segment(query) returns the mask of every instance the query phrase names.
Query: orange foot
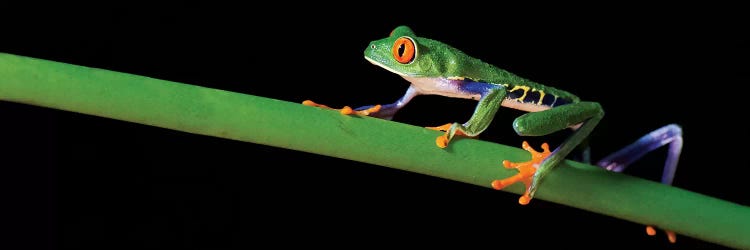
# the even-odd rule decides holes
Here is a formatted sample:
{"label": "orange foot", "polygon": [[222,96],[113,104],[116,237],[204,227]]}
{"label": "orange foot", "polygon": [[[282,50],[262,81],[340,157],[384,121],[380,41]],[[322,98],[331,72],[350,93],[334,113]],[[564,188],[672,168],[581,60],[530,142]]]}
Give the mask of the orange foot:
{"label": "orange foot", "polygon": [[319,107],[327,109],[338,110],[341,114],[345,115],[349,115],[353,114],[366,116],[372,113],[378,112],[380,110],[381,106],[382,105],[374,105],[373,107],[363,110],[356,111],[352,109],[352,108],[348,106],[344,106],[343,108],[339,109],[337,109],[331,108],[325,105],[319,104],[316,103],[310,100],[306,100],[302,102],[302,104],[308,106]]}
{"label": "orange foot", "polygon": [[[440,136],[436,139],[436,143],[438,147],[443,148],[447,147],[449,141],[448,138],[448,132],[453,123],[448,123],[443,125],[434,127],[426,127],[424,128],[440,131],[446,132],[447,133],[441,136]],[[455,136],[465,136],[466,134],[461,131],[457,130],[454,135]]]}
{"label": "orange foot", "polygon": [[544,142],[541,146],[544,152],[538,152],[531,147],[525,140],[522,144],[523,149],[531,153],[532,157],[530,161],[518,163],[509,162],[508,160],[504,160],[503,164],[505,168],[514,168],[518,169],[519,173],[511,177],[500,180],[496,180],[492,182],[492,187],[497,190],[503,189],[505,187],[520,181],[526,186],[526,190],[523,195],[519,199],[519,204],[524,205],[528,204],[531,200],[530,193],[530,189],[534,174],[539,166],[551,153],[548,144]]}
{"label": "orange foot", "polygon": [[[671,243],[675,243],[676,241],[676,235],[675,233],[671,231],[665,230],[666,233],[669,241]],[[651,236],[653,236],[656,234],[656,230],[651,226],[647,226],[646,229],[647,234]]]}

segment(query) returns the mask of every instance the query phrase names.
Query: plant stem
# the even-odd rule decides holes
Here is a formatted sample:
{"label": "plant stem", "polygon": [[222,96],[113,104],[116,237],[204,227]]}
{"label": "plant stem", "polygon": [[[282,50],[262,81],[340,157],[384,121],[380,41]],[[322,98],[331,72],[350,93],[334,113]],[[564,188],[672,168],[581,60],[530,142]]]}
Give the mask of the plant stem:
{"label": "plant stem", "polygon": [[[434,145],[438,132],[410,125],[366,117],[346,116],[334,111],[304,106],[300,104],[105,70],[0,53],[0,99],[4,100],[104,117],[192,133],[297,150],[395,168],[491,188],[492,181],[514,175],[517,171],[502,168],[502,160],[519,161],[528,160],[529,154],[521,149],[479,140],[463,139],[456,140],[445,150]],[[571,161],[566,161],[546,177],[535,198],[549,201],[615,217],[646,225],[651,225],[710,242],[738,248],[750,248],[750,208],[726,201],[627,175],[609,172],[593,166]],[[520,182],[503,190],[519,194],[524,190]]]}

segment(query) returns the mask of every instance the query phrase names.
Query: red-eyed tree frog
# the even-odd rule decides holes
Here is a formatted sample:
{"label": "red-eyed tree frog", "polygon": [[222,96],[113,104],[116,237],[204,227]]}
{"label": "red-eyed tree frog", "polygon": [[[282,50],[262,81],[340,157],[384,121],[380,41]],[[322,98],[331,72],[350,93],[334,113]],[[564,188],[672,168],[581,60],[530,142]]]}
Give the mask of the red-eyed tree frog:
{"label": "red-eyed tree frog", "polygon": [[[517,168],[519,174],[487,184],[498,190],[520,181],[527,187],[518,202],[523,205],[528,204],[539,187],[542,179],[588,136],[605,114],[599,103],[583,101],[569,92],[534,82],[467,55],[455,48],[438,41],[418,36],[407,26],[399,26],[385,38],[371,42],[364,52],[364,58],[373,64],[399,75],[411,83],[403,96],[392,104],[364,106],[354,109],[347,106],[338,110],[343,114],[352,114],[391,119],[397,111],[418,95],[436,95],[477,100],[478,104],[469,120],[463,123],[453,122],[440,126],[427,128],[446,132],[436,139],[436,145],[444,149],[455,136],[475,137],[487,128],[501,106],[529,112],[513,120],[513,128],[520,136],[543,136],[569,128],[575,131],[561,145],[551,152],[547,143],[541,144],[542,152],[537,152],[525,141],[521,147],[533,154],[530,161],[521,163],[503,162],[504,168]],[[599,161],[597,165],[608,170],[619,172],[650,151],[665,145],[670,145],[661,181],[665,184],[671,185],[682,147],[682,132],[678,125],[670,124],[645,135],[633,143]],[[302,103],[309,106],[331,108],[308,100]],[[675,242],[674,232],[666,231],[670,242]],[[655,230],[648,225],[647,233],[654,236]]]}

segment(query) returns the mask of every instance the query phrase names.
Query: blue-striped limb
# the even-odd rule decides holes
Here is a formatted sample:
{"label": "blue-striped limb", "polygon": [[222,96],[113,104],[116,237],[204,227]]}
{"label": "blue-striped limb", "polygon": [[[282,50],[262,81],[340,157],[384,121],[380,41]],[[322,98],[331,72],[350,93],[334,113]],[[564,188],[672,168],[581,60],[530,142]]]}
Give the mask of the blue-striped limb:
{"label": "blue-striped limb", "polygon": [[[628,166],[648,153],[663,146],[668,146],[667,156],[665,162],[661,182],[667,185],[671,185],[676,171],[683,144],[682,130],[677,124],[669,124],[645,135],[626,147],[607,156],[596,163],[596,165],[611,171],[622,172]],[[677,240],[674,232],[666,230],[666,233],[669,241],[673,243]],[[652,226],[647,226],[646,231],[648,235],[655,235],[655,231]]]}
{"label": "blue-striped limb", "polygon": [[[500,107],[511,108],[529,112],[515,119],[513,127],[518,134],[524,136],[544,136],[561,130],[570,129],[575,130],[561,145],[551,152],[547,143],[542,144],[543,152],[537,152],[526,142],[522,147],[532,153],[532,160],[521,163],[502,162],[505,167],[518,169],[519,174],[487,184],[499,190],[518,181],[527,186],[519,200],[519,204],[528,204],[545,176],[583,142],[605,114],[599,103],[581,101],[578,97],[568,92],[531,81],[467,55],[461,51],[439,41],[417,36],[407,26],[398,26],[388,37],[370,42],[364,53],[365,59],[374,64],[399,75],[410,83],[409,87],[401,98],[390,104],[364,106],[354,109],[347,107],[340,109],[341,114],[367,115],[390,120],[396,112],[418,95],[436,95],[477,100],[478,104],[469,120],[463,123],[453,122],[440,126],[427,128],[446,132],[435,139],[437,146],[445,149],[456,136],[474,137],[480,134],[489,126]],[[649,150],[663,142],[647,137],[605,159],[606,166],[612,169],[620,169],[641,156],[640,152]],[[675,153],[670,153],[671,162],[667,165],[670,185],[679,153],[678,148]],[[318,107],[331,108],[308,100],[302,104]]]}

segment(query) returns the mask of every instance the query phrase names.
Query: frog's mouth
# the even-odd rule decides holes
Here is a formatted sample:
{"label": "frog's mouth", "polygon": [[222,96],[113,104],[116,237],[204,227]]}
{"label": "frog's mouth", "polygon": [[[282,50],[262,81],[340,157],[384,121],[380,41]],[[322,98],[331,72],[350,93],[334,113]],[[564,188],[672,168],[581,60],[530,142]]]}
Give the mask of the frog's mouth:
{"label": "frog's mouth", "polygon": [[410,76],[402,72],[397,71],[374,59],[367,56],[365,56],[366,61],[367,60],[371,63],[378,66],[383,68],[391,72],[401,76]]}

